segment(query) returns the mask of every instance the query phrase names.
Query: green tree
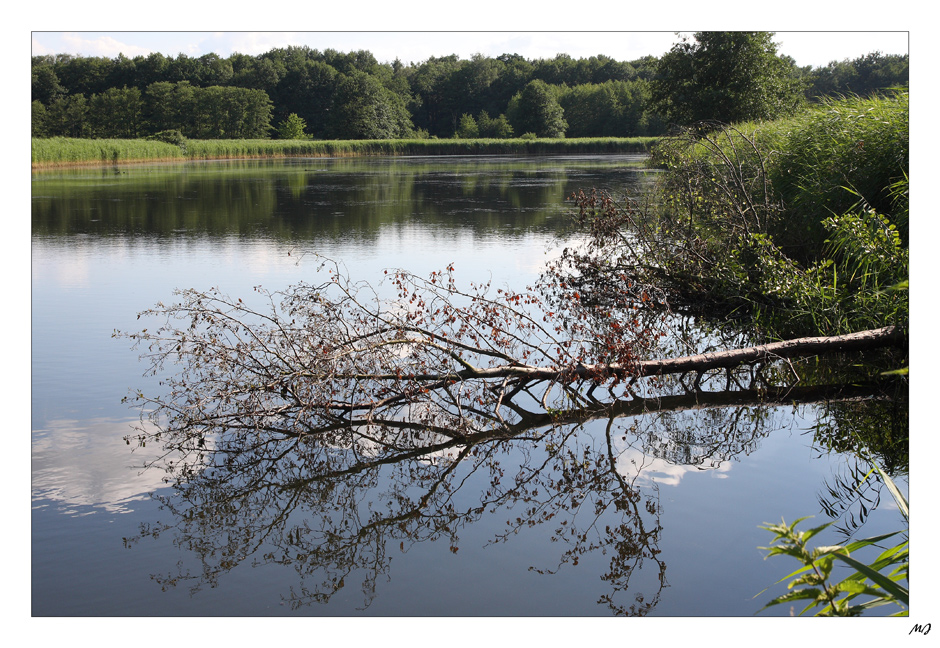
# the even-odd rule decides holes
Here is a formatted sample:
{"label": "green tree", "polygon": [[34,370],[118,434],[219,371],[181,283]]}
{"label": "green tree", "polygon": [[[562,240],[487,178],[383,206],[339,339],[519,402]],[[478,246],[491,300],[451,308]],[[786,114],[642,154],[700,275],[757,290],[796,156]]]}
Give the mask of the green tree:
{"label": "green tree", "polygon": [[486,111],[481,111],[476,121],[478,126],[480,137],[502,139],[511,138],[513,135],[513,130],[505,115],[501,114],[495,118],[491,118]]}
{"label": "green tree", "polygon": [[66,94],[66,89],[61,85],[52,65],[47,64],[35,65],[32,68],[32,100],[41,102],[46,105],[50,104],[58,98]]}
{"label": "green tree", "polygon": [[72,57],[68,55],[59,55],[56,59],[54,70],[60,82],[69,94],[82,94],[86,96],[103,92],[110,86],[109,79],[113,65],[112,60],[105,57]]}
{"label": "green tree", "polygon": [[515,95],[511,101],[507,110],[507,116],[515,132],[520,133],[533,132],[539,137],[559,138],[565,136],[568,125],[564,118],[564,110],[558,101],[552,88],[543,81],[537,79],[528,83],[520,94]]}
{"label": "green tree", "polygon": [[90,100],[89,120],[92,134],[96,137],[107,138],[119,138],[132,139],[141,135],[143,104],[141,92],[136,88],[110,88],[104,92],[92,96]]}
{"label": "green tree", "polygon": [[89,137],[89,127],[87,121],[87,117],[89,109],[88,103],[84,95],[80,93],[62,97],[52,103],[47,109],[47,119],[48,135],[53,136],[76,137]]}
{"label": "green tree", "polygon": [[277,134],[279,139],[302,139],[305,135],[306,122],[295,113],[291,113],[286,119],[279,124]]}
{"label": "green tree", "polygon": [[[275,118],[280,122],[292,113],[303,119],[309,132],[317,136],[322,136],[326,129],[338,73],[336,69],[321,61],[307,59],[297,61],[291,60],[271,92],[271,98],[275,106]],[[265,70],[269,73],[273,73],[271,61],[265,60]]]}
{"label": "green tree", "polygon": [[478,138],[480,135],[478,124],[472,115],[464,113],[461,117],[459,121],[455,137],[465,139]]}
{"label": "green tree", "polygon": [[180,113],[180,108],[185,108],[185,104],[181,104],[178,90],[180,85],[164,81],[158,81],[147,86],[144,93],[144,117],[147,131],[153,133],[168,130],[185,130],[185,121]]}
{"label": "green tree", "polygon": [[414,116],[415,125],[427,129],[431,135],[446,136],[453,132],[455,125],[451,118],[459,102],[452,96],[457,86],[449,80],[460,68],[457,55],[450,55],[445,57],[431,57],[426,61],[417,66],[410,78],[411,88],[416,97]]}
{"label": "green tree", "polygon": [[809,86],[806,91],[807,98],[811,100],[827,97],[854,94],[864,96],[893,87],[906,87],[909,83],[909,55],[883,55],[878,51],[853,60],[833,61],[825,66],[808,71]]}
{"label": "green tree", "polygon": [[801,104],[802,89],[795,75],[792,60],[778,55],[772,32],[697,32],[691,41],[685,37],[660,59],[657,76],[652,83],[652,99],[656,108],[675,124],[686,125],[705,120],[714,120],[727,123],[778,118],[793,113]]}
{"label": "green tree", "polygon": [[340,139],[391,139],[407,137],[413,132],[413,126],[403,99],[398,95],[384,87],[374,76],[353,69],[350,74],[340,74],[337,78],[329,124],[329,132],[332,137]]}
{"label": "green tree", "polygon": [[48,118],[47,110],[41,101],[33,100],[31,106],[31,137],[46,137],[49,135],[47,122]]}

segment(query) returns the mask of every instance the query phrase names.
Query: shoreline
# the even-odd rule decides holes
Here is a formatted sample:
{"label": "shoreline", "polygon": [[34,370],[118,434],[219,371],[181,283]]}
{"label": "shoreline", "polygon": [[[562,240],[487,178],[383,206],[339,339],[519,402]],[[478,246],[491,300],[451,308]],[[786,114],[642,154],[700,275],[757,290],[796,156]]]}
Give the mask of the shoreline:
{"label": "shoreline", "polygon": [[82,167],[95,167],[196,161],[202,160],[402,156],[606,154],[648,154],[652,144],[662,138],[644,137],[640,138],[616,138],[469,140],[187,140],[185,152],[179,146],[142,140],[97,140],[70,138],[33,139],[31,170],[38,171]]}

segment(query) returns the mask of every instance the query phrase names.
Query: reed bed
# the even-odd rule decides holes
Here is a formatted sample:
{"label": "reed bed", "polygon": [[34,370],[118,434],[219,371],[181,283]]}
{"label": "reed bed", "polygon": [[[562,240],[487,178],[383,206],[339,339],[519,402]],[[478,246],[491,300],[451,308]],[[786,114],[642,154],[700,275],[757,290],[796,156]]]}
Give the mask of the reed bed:
{"label": "reed bed", "polygon": [[57,138],[32,138],[32,167],[39,168],[87,164],[117,164],[141,161],[184,160],[184,154],[180,147],[162,142],[137,139],[87,139],[55,137]]}
{"label": "reed bed", "polygon": [[297,157],[346,157],[380,155],[538,155],[616,153],[647,153],[657,138],[509,139],[471,139],[333,140],[186,140],[184,147],[159,142],[142,140],[97,140],[66,138],[32,139],[32,162],[34,168],[82,164],[116,164],[141,161],[161,161],[168,160]]}
{"label": "reed bed", "polygon": [[384,140],[188,140],[187,145],[187,156],[194,159],[207,159],[253,157],[334,157],[381,155],[481,155],[516,154],[525,155],[579,153],[646,153],[656,138],[609,138],[547,139],[466,139],[462,140],[418,139]]}

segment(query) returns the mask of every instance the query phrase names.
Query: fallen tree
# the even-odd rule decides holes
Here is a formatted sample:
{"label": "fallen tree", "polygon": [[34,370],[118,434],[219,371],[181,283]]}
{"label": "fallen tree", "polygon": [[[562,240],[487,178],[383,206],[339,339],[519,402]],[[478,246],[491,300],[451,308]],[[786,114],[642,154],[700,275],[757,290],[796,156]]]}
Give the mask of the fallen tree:
{"label": "fallen tree", "polygon": [[[533,291],[518,293],[482,285],[464,291],[455,284],[452,267],[425,279],[400,271],[390,273],[381,298],[377,287],[350,281],[336,264],[324,261],[330,278],[317,285],[300,284],[277,294],[256,289],[268,304],[264,311],[214,291],[180,291],[180,302],[141,313],[142,318],[162,318],[158,328],[125,335],[142,347],[152,374],[164,376],[167,362],[179,365],[179,373],[161,381],[169,392],[154,397],[137,392],[136,400],[150,421],[137,438],[167,441],[178,450],[218,433],[353,436],[374,444],[396,446],[406,441],[388,439],[389,431],[406,429],[405,421],[455,440],[496,427],[507,429],[538,411],[550,413],[622,400],[663,396],[685,384],[662,382],[668,376],[695,373],[694,389],[700,389],[703,378],[714,370],[722,371],[726,389],[771,384],[759,371],[770,363],[826,353],[905,345],[905,336],[893,327],[831,337],[804,338],[744,348],[706,351],[668,359],[652,359],[669,328],[669,313],[631,308],[612,310],[587,303],[571,290],[566,301],[553,300],[550,307]],[[603,401],[593,395],[599,386],[609,391]],[[799,382],[791,367],[787,383]]]}

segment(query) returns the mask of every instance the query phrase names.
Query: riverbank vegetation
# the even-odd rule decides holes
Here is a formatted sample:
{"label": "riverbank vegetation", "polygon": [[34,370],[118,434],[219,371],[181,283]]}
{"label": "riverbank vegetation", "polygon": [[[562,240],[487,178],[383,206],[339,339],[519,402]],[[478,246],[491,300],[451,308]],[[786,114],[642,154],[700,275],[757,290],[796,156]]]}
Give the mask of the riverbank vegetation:
{"label": "riverbank vegetation", "polygon": [[476,139],[320,140],[270,140],[266,139],[244,140],[196,140],[166,136],[167,141],[106,139],[51,138],[32,138],[32,167],[36,169],[87,164],[110,164],[157,161],[293,157],[347,157],[377,155],[426,156],[441,155],[559,155],[613,153],[648,153],[658,137],[554,139],[550,138]]}
{"label": "riverbank vegetation", "polygon": [[570,251],[564,260],[603,301],[607,285],[619,285],[625,277],[673,307],[727,324],[754,326],[768,338],[783,339],[804,335],[833,335],[890,325],[908,326],[908,95],[904,91],[885,97],[831,100],[783,120],[725,125],[705,122],[655,146],[653,161],[664,170],[651,208],[615,201],[615,197],[583,194],[577,198],[581,219],[590,226],[594,238],[587,251]]}
{"label": "riverbank vegetation", "polygon": [[185,159],[184,154],[180,147],[160,141],[111,139],[45,138],[32,138],[32,164],[34,168],[88,164],[115,164],[133,161],[168,161]]}

